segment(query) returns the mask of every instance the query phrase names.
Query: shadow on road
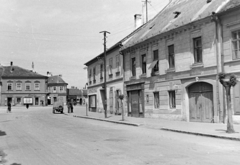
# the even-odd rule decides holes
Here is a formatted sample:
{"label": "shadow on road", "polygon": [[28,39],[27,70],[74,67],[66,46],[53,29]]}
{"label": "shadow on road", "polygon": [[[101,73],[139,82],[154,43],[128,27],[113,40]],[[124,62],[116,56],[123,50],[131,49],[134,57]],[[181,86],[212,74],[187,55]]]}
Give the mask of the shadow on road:
{"label": "shadow on road", "polygon": [[6,134],[6,133],[0,130],[0,136],[5,136]]}
{"label": "shadow on road", "polygon": [[10,165],[22,165],[18,163],[17,163],[13,163]]}

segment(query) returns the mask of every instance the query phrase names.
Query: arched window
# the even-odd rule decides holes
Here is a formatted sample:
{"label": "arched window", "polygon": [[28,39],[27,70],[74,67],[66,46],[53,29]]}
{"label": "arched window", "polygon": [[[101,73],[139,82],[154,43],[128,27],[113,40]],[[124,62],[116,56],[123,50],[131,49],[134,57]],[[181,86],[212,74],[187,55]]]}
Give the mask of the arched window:
{"label": "arched window", "polygon": [[34,90],[40,90],[40,82],[39,81],[35,81],[34,84]]}
{"label": "arched window", "polygon": [[7,89],[8,91],[12,91],[13,89],[13,82],[12,81],[8,81],[7,84]]}
{"label": "arched window", "polygon": [[30,91],[31,89],[31,82],[30,81],[26,81],[25,84],[25,89],[26,91]]}
{"label": "arched window", "polygon": [[16,84],[16,90],[18,91],[22,90],[22,82],[21,81],[17,81]]}

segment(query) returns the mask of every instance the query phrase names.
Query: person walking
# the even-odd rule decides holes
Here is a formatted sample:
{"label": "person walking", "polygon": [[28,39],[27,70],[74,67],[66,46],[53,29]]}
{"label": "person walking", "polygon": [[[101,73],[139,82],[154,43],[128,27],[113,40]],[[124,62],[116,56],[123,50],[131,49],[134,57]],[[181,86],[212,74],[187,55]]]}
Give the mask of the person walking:
{"label": "person walking", "polygon": [[68,112],[69,113],[71,113],[71,109],[70,102],[70,101],[67,102]]}
{"label": "person walking", "polygon": [[7,105],[8,106],[7,111],[7,113],[11,113],[11,102],[9,101]]}
{"label": "person walking", "polygon": [[71,101],[70,105],[71,113],[73,113],[73,103]]}

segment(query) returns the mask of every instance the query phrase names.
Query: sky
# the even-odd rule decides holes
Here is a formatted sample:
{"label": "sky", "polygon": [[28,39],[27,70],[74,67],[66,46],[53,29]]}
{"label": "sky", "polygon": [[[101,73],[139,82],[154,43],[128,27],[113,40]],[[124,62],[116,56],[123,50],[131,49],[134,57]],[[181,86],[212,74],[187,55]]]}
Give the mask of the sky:
{"label": "sky", "polygon": [[[106,30],[110,32],[107,38],[107,49],[131,33],[134,29],[134,14],[142,14],[143,0],[0,0],[0,64],[4,66],[9,66],[11,61],[17,66],[27,69],[32,69],[32,62],[34,65],[34,71],[45,76],[48,71],[55,75],[62,75],[62,78],[68,83],[68,87],[74,86],[79,88],[83,88],[87,81],[87,71],[84,64],[90,60],[103,52],[103,34],[98,32]],[[167,4],[169,0],[151,0],[148,4],[148,18],[151,19]]]}

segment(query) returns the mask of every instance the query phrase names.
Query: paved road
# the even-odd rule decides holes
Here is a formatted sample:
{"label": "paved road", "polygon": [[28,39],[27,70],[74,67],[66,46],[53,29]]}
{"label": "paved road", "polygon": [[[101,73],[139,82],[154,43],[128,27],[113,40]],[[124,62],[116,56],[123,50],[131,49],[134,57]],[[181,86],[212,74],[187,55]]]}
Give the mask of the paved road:
{"label": "paved road", "polygon": [[233,165],[240,164],[240,143],[236,141],[217,139],[183,134],[164,131],[116,124],[99,121],[77,118],[60,114],[53,115],[50,108],[41,108],[39,109],[19,110],[10,114],[0,113],[0,149],[8,155],[4,158],[7,160],[6,165],[98,165],[166,165],[193,164],[220,165],[224,164]]}

